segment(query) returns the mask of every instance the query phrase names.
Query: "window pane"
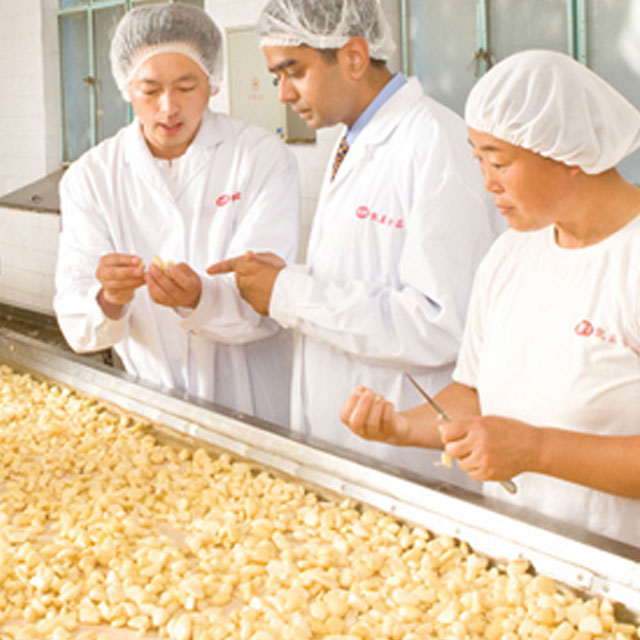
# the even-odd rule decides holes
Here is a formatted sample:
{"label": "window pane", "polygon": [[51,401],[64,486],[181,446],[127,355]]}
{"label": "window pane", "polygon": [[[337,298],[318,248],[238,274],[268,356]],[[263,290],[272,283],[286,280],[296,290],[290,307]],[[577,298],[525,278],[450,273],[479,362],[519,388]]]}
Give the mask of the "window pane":
{"label": "window pane", "polygon": [[62,9],[69,7],[81,5],[88,5],[90,0],[59,0],[59,8]]}
{"label": "window pane", "polygon": [[473,59],[476,48],[476,0],[457,0],[453,2],[444,2],[440,0],[412,0],[410,32],[412,71],[421,81],[427,94],[458,112],[462,113],[467,94],[475,82]]}
{"label": "window pane", "polygon": [[[588,49],[587,56],[589,67],[608,81],[634,105],[640,109],[640,69],[631,68],[628,61],[633,59],[633,55],[625,55],[627,47],[639,52],[640,32],[640,15],[631,12],[640,10],[635,4],[638,0],[617,0],[613,2],[602,2],[602,0],[591,0],[587,6],[588,34]],[[622,162],[619,167],[621,172],[629,179],[640,184],[640,151],[637,151]]]}
{"label": "window pane", "polygon": [[[171,0],[133,0],[132,4],[135,6],[143,5],[156,4],[167,3]],[[189,4],[204,8],[204,0],[173,0],[173,3],[178,3]]]}
{"label": "window pane", "polygon": [[557,50],[567,52],[567,19],[565,2],[557,0],[494,0],[490,5],[489,21],[490,29],[490,49],[494,56],[494,63],[517,51],[532,48]]}
{"label": "window pane", "polygon": [[116,85],[111,72],[109,57],[110,42],[117,25],[124,14],[124,6],[117,6],[109,8],[94,11],[94,23],[95,29],[94,42],[96,73],[96,104],[97,142],[112,135],[127,123],[127,104],[123,99]]}
{"label": "window pane", "polygon": [[89,76],[87,17],[86,12],[60,17],[60,37],[63,96],[64,103],[63,118],[63,156],[65,161],[75,159],[90,146],[90,107],[89,97],[90,85],[83,80]]}

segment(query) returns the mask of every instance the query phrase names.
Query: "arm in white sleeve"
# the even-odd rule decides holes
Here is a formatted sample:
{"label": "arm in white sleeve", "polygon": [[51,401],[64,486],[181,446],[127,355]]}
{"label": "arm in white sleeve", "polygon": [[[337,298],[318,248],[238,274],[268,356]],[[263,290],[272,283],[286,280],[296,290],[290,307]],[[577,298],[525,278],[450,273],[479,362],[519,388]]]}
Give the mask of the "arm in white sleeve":
{"label": "arm in white sleeve", "polygon": [[480,354],[483,342],[484,310],[481,273],[482,269],[481,265],[475,278],[470,299],[462,342],[452,377],[454,381],[472,388],[477,388],[478,371],[480,360]]}
{"label": "arm in white sleeve", "polygon": [[[247,250],[273,252],[286,261],[295,260],[297,251],[299,216],[299,182],[297,165],[292,153],[279,140],[266,135],[253,150],[251,154],[245,154],[246,165],[243,169],[247,177],[242,197],[248,199],[244,206],[245,214],[239,223],[225,255],[221,259],[244,254]],[[183,328],[218,342],[230,344],[246,343],[272,335],[279,330],[279,325],[274,321],[255,312],[251,306],[241,298],[232,275],[211,277],[203,274],[201,278],[203,287],[200,301],[196,309],[180,321]]]}
{"label": "arm in white sleeve", "polygon": [[92,352],[112,346],[122,338],[128,328],[128,307],[119,320],[108,319],[95,298],[102,287],[94,275],[101,255],[113,252],[113,246],[110,239],[106,223],[100,213],[88,203],[82,201],[80,194],[83,190],[80,174],[70,167],[60,184],[62,231],[59,238],[58,257],[56,271],[56,294],[54,298],[54,309],[61,329],[70,347],[77,352]]}
{"label": "arm in white sleeve", "polygon": [[180,323],[184,329],[214,341],[229,344],[243,344],[273,335],[280,328],[276,322],[255,312],[251,306],[240,297],[232,274],[217,276],[213,279],[205,275],[201,276],[202,290],[200,301],[195,309],[180,312],[182,319]]}
{"label": "arm in white sleeve", "polygon": [[454,381],[472,388],[477,388],[481,357],[484,350],[484,343],[491,312],[495,305],[491,296],[495,295],[492,285],[496,283],[496,275],[499,271],[502,257],[509,248],[509,238],[514,233],[510,231],[499,237],[493,244],[491,248],[480,264],[475,275],[471,294],[469,302],[463,337],[455,368],[452,376]]}
{"label": "arm in white sleeve", "polygon": [[428,178],[428,171],[417,175],[414,202],[405,214],[406,240],[398,259],[398,283],[384,283],[324,281],[316,277],[287,268],[276,279],[270,312],[282,325],[300,330],[307,336],[331,345],[353,356],[378,365],[411,368],[437,367],[452,363],[459,348],[468,298],[475,269],[493,237],[486,201],[455,172],[438,172],[437,184]]}

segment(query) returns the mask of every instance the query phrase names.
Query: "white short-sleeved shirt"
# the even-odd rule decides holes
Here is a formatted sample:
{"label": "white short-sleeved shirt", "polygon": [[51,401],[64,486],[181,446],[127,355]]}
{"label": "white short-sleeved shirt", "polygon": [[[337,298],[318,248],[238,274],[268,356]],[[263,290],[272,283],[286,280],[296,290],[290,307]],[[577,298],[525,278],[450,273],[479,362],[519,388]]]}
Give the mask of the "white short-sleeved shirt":
{"label": "white short-sleeved shirt", "polygon": [[[477,389],[483,414],[507,416],[539,426],[560,428],[604,435],[640,435],[640,214],[626,226],[599,243],[582,249],[564,249],[556,245],[553,226],[528,234],[508,230],[495,243],[477,272],[461,351],[453,379]],[[539,474],[524,473],[517,477],[518,495],[509,496],[493,483],[486,483],[485,492],[601,534],[640,546],[640,500],[625,499]]]}

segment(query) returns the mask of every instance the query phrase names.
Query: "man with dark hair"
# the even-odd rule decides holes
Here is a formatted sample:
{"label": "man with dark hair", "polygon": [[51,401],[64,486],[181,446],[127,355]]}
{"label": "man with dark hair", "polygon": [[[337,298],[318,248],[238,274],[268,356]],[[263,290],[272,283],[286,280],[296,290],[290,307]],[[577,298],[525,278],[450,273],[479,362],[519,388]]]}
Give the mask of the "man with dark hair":
{"label": "man with dark hair", "polygon": [[390,71],[386,63],[394,49],[390,28],[377,0],[269,0],[260,16],[258,31],[268,66],[278,80],[280,101],[287,102],[313,128],[346,125],[322,184],[305,266],[288,266],[275,256],[252,252],[210,267],[209,274],[234,270],[241,294],[261,313],[296,331],[291,427],[321,439],[427,475],[432,474],[433,453],[360,440],[340,422],[339,412],[354,385],[373,386],[403,409],[420,399],[403,374],[409,371],[432,393],[448,384],[460,343],[474,270],[494,237],[494,220],[483,191],[481,175],[469,151],[464,123],[455,113],[426,96],[418,81]]}
{"label": "man with dark hair", "polygon": [[290,336],[273,320],[260,316],[240,297],[232,278],[210,279],[202,276],[208,263],[256,247],[295,257],[298,231],[298,175],[294,157],[280,140],[262,129],[208,110],[209,100],[222,78],[222,35],[212,19],[202,10],[182,3],[141,6],[127,13],[119,24],[111,44],[112,71],[123,97],[131,103],[136,120],[85,154],[67,170],[60,187],[63,230],[60,241],[54,307],[66,339],[75,351],[86,352],[113,346],[129,372],[142,379],[281,424],[289,422]]}

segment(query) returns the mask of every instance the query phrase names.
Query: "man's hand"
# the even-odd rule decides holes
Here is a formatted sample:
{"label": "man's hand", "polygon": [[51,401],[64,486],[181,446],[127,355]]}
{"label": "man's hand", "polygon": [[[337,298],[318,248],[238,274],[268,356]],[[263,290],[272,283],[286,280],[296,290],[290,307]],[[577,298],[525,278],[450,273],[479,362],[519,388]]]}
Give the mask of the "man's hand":
{"label": "man's hand", "polygon": [[539,429],[531,425],[512,419],[495,416],[464,418],[441,424],[440,430],[445,447],[445,453],[456,459],[459,467],[465,471],[472,479],[480,481],[497,481],[506,480],[516,476],[520,473],[536,469],[538,457],[540,453]]}
{"label": "man's hand", "polygon": [[172,308],[182,307],[194,309],[200,301],[202,289],[202,283],[197,273],[185,263],[174,264],[169,263],[163,268],[152,262],[148,267],[145,277],[150,297],[155,303]]}
{"label": "man's hand", "polygon": [[271,297],[275,281],[279,273],[286,265],[285,261],[275,254],[269,252],[259,253],[248,251],[244,255],[222,261],[209,266],[206,271],[210,275],[234,272],[237,286],[241,295],[254,309],[258,313],[268,316]]}
{"label": "man's hand", "polygon": [[106,315],[112,319],[117,319],[121,316],[123,307],[133,299],[136,289],[145,284],[144,267],[141,260],[138,256],[113,253],[101,256],[95,275],[102,287],[97,297],[98,302]]}
{"label": "man's hand", "polygon": [[366,387],[358,387],[347,400],[339,415],[340,419],[357,435],[364,439],[383,442],[391,444],[402,445],[407,443],[407,422],[405,418],[396,412],[393,404]]}

